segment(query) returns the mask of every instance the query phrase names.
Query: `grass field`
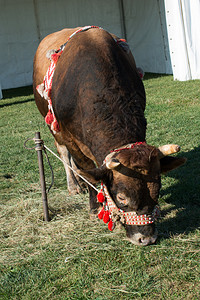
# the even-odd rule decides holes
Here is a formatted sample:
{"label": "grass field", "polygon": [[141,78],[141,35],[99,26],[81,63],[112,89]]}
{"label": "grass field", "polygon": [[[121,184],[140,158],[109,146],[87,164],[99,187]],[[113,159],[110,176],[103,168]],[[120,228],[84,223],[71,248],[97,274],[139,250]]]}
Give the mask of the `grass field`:
{"label": "grass field", "polygon": [[[0,284],[0,299],[144,299],[199,299],[200,283],[199,263],[200,259],[199,250],[200,234],[199,230],[200,212],[200,81],[177,82],[170,76],[160,76],[147,74],[144,81],[147,97],[146,117],[148,122],[147,135],[147,143],[157,146],[169,143],[177,143],[183,147],[179,156],[185,156],[188,160],[186,165],[162,177],[162,188],[159,201],[162,211],[162,219],[158,222],[159,238],[156,245],[145,247],[138,247],[131,244],[126,240],[124,231],[119,229],[111,233],[101,221],[88,219],[88,195],[70,196],[67,191],[64,168],[58,160],[50,155],[50,159],[55,175],[55,184],[48,196],[50,207],[56,212],[49,223],[44,222],[36,152],[24,149],[23,144],[26,139],[34,137],[35,131],[40,131],[45,144],[55,151],[53,139],[35,105],[31,87],[3,91],[4,99],[0,100],[0,141],[1,157],[0,180],[0,232],[1,236],[0,251],[0,269],[1,273]],[[50,170],[45,160],[45,168],[47,187],[50,183]],[[31,142],[27,146],[34,146]]]}

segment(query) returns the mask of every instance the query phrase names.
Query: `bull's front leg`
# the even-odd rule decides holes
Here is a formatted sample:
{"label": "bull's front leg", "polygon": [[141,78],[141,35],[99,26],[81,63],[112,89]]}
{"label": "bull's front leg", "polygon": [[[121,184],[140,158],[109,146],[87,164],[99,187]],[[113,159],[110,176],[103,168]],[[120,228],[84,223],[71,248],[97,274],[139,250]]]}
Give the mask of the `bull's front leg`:
{"label": "bull's front leg", "polygon": [[96,217],[102,207],[102,206],[97,200],[97,194],[96,190],[95,190],[91,187],[88,184],[89,196],[90,212],[90,214],[91,218]]}
{"label": "bull's front leg", "polygon": [[[71,194],[75,194],[80,193],[85,191],[87,185],[89,193],[89,199],[90,211],[91,217],[96,216],[101,208],[101,204],[97,201],[97,196],[96,198],[97,193],[96,190],[89,185],[85,183],[82,179],[73,172],[68,166],[72,167],[76,172],[80,169],[75,162],[73,158],[65,145],[61,145],[56,141],[55,140],[56,147],[61,159],[64,161],[64,165],[66,172],[68,189]],[[88,164],[89,167],[94,167],[93,162],[89,159],[85,157],[84,156],[84,160],[82,156],[82,161],[84,161],[84,166]]]}

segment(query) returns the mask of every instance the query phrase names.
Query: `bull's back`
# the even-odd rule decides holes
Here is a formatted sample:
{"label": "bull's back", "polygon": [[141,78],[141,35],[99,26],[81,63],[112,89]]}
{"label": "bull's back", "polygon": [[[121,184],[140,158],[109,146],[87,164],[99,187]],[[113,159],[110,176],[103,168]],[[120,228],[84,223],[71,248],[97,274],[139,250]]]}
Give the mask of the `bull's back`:
{"label": "bull's back", "polygon": [[[77,30],[81,28],[79,27],[75,28],[66,28],[60,31],[51,34],[47,36],[43,39],[39,45],[34,58],[33,71],[33,90],[35,98],[35,100],[39,110],[43,116],[45,116],[48,108],[47,103],[39,94],[36,89],[37,85],[41,84],[43,81],[45,75],[50,64],[50,60],[46,56],[48,51],[53,49],[56,50],[60,48],[60,46],[64,44],[70,36],[72,34]],[[130,63],[133,67],[134,68],[136,67],[135,62],[135,61],[131,52],[130,52],[126,54],[128,59]],[[113,34],[110,35],[115,39],[119,38]]]}

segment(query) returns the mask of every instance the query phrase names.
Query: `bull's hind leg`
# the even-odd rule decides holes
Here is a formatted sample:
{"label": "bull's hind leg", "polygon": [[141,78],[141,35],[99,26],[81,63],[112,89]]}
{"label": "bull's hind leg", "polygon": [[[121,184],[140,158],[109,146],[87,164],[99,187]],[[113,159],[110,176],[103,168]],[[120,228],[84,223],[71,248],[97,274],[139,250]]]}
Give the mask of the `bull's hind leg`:
{"label": "bull's hind leg", "polygon": [[75,194],[80,193],[85,191],[86,186],[81,178],[78,177],[68,166],[72,167],[73,169],[73,170],[77,171],[78,169],[71,155],[67,149],[65,145],[60,145],[55,141],[56,146],[60,157],[64,162],[63,162],[66,173],[68,190],[69,190],[70,194],[74,195]]}

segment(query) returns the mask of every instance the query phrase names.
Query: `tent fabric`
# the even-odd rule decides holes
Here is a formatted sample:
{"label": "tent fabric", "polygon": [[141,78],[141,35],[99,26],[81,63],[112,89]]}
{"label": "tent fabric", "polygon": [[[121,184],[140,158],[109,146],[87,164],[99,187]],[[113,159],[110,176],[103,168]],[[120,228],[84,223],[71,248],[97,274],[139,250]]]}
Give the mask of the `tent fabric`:
{"label": "tent fabric", "polygon": [[165,20],[165,16],[162,12],[164,8],[164,1],[147,0],[149,1],[144,0],[136,1],[128,0],[124,2],[125,6],[125,16],[127,32],[127,39],[131,49],[133,52],[137,65],[143,69],[147,72],[164,73],[172,74],[170,55],[169,57],[169,48],[167,38],[166,24]]}
{"label": "tent fabric", "polygon": [[16,1],[12,0],[8,0],[4,1],[0,0],[0,72],[0,82],[2,89],[22,86],[26,85],[31,84],[32,80],[32,69],[33,55],[38,41],[34,24],[33,5],[33,1],[20,0]]}
{"label": "tent fabric", "polygon": [[[34,55],[39,43],[46,35],[64,28],[91,25],[101,26],[106,30],[115,34],[124,39],[125,34],[136,61],[137,66],[143,68],[144,71],[149,72],[172,74],[172,69],[175,79],[183,80],[199,78],[200,66],[198,52],[200,56],[200,42],[198,38],[197,31],[199,27],[200,18],[199,5],[200,0],[139,0],[100,0],[59,0],[55,1],[51,0],[0,0],[0,84],[3,89],[29,85],[32,84],[32,68]],[[190,62],[186,65],[187,60]]]}
{"label": "tent fabric", "polygon": [[0,82],[3,89],[28,85],[32,84],[32,68],[34,55],[40,41],[47,35],[51,33],[67,27],[72,27],[91,25],[101,26],[107,30],[121,36],[121,30],[119,6],[118,0],[92,0],[94,1],[86,0],[25,0],[0,0],[0,45]]}
{"label": "tent fabric", "polygon": [[166,18],[170,52],[174,79],[182,81],[193,79],[200,79],[200,41],[199,37],[200,21],[200,0],[175,0],[165,0]]}

